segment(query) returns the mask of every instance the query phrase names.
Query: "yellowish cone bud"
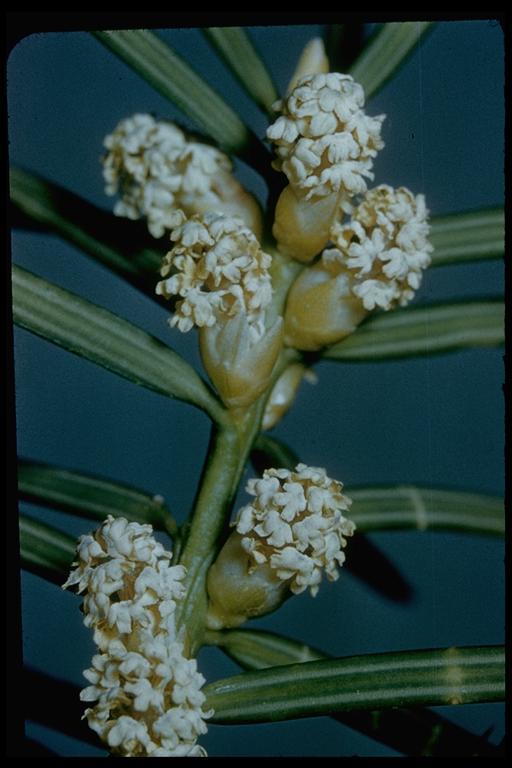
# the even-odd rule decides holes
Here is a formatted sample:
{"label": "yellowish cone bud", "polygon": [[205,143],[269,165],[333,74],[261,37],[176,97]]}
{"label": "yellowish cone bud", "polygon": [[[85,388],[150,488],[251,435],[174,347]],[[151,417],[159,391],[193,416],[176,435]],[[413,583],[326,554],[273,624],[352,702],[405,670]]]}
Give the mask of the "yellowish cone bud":
{"label": "yellowish cone bud", "polygon": [[288,346],[307,351],[314,351],[340,340],[351,334],[368,313],[361,300],[352,293],[352,286],[354,278],[348,270],[340,270],[339,266],[321,262],[302,272],[292,286],[288,297],[285,315],[285,342]]}
{"label": "yellowish cone bud", "polygon": [[292,594],[289,589],[289,583],[280,579],[267,562],[257,566],[248,552],[244,550],[241,544],[242,536],[233,530],[216,560],[209,570],[207,582],[208,593],[210,602],[207,617],[207,626],[211,629],[233,628],[240,625],[250,618],[261,616],[271,612],[277,608]]}
{"label": "yellowish cone bud", "polygon": [[258,337],[248,321],[245,313],[241,312],[232,317],[219,317],[213,326],[200,328],[199,334],[200,352],[205,369],[227,407],[232,408],[246,407],[256,400],[259,395],[268,387],[273,369],[283,343],[283,319],[279,316],[270,329]]}
{"label": "yellowish cone bud", "polygon": [[297,86],[300,79],[307,75],[325,73],[329,72],[329,62],[325,50],[324,44],[321,38],[317,37],[312,39],[305,47],[300,57],[296,68],[288,87],[288,94]]}
{"label": "yellowish cone bud", "polygon": [[281,253],[302,262],[308,262],[324,248],[330,239],[330,230],[337,212],[339,194],[334,192],[327,196],[308,200],[302,195],[297,195],[290,184],[282,192],[276,205],[273,233]]}
{"label": "yellowish cone bud", "polygon": [[266,405],[262,425],[263,430],[268,430],[277,424],[289,409],[293,403],[302,380],[305,379],[311,383],[316,383],[317,379],[316,375],[309,369],[300,363],[294,363],[287,368],[277,381],[273,388]]}

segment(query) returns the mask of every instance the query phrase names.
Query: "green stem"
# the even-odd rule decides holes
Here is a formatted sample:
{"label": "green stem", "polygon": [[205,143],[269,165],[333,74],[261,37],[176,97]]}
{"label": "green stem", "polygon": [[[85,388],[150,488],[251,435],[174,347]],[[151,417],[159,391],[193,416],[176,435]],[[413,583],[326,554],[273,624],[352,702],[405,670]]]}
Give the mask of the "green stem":
{"label": "green stem", "polygon": [[206,581],[208,570],[227,536],[229,516],[242,474],[253,446],[259,434],[266,402],[276,380],[290,363],[298,357],[296,351],[284,349],[276,366],[271,382],[266,392],[250,407],[229,412],[232,425],[217,430],[214,426],[206,464],[189,525],[184,537],[179,562],[187,568],[186,586],[188,593],[178,609],[177,622],[186,627],[191,653],[195,653],[203,642],[207,604]]}
{"label": "green stem", "polygon": [[205,588],[206,574],[221,540],[227,516],[236,488],[239,446],[239,439],[236,430],[232,428],[217,430],[213,428],[211,441],[208,452],[208,457],[196,500],[193,515],[186,533],[179,562],[187,568],[186,586],[187,590],[186,597],[179,607],[177,618],[178,622],[186,626],[189,640],[193,646],[201,641],[207,600]]}
{"label": "green stem", "polygon": [[196,499],[193,514],[185,534],[179,562],[187,568],[186,587],[187,595],[179,607],[177,618],[178,623],[186,626],[192,655],[202,643],[207,605],[206,582],[207,572],[226,536],[230,511],[246,461],[258,431],[266,397],[262,396],[256,403],[232,420],[232,424],[218,430],[214,427],[205,468]]}
{"label": "green stem", "polygon": [[[208,456],[190,520],[184,530],[179,562],[187,568],[186,587],[186,596],[178,608],[177,617],[178,624],[185,626],[191,654],[194,654],[203,642],[207,604],[206,581],[208,570],[227,537],[229,517],[240,479],[251,451],[260,431],[266,402],[277,379],[291,363],[298,359],[298,353],[294,350],[283,348],[266,391],[249,407],[225,411],[223,422],[213,429]],[[272,304],[267,311],[266,321],[270,326],[277,316],[282,313],[288,289],[302,266],[283,257],[269,243],[269,249],[273,256],[272,279],[274,292]]]}

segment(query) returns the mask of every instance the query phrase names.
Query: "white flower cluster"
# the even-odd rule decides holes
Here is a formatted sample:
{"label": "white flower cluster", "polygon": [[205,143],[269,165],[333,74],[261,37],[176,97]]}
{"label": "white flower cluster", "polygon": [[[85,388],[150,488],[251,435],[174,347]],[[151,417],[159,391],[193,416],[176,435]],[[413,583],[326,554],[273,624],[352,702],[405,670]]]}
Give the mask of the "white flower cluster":
{"label": "white flower cluster", "polygon": [[113,753],[126,757],[205,756],[205,750],[196,744],[197,737],[207,731],[204,719],[213,714],[200,709],[206,697],[200,690],[205,681],[197,669],[196,661],[185,658],[182,643],[176,632],[174,614],[177,602],[183,595],[184,567],[170,565],[171,554],[152,537],[152,527],[110,516],[95,533],[81,537],[77,549],[78,561],[63,588],[76,585],[78,593],[85,592],[83,607],[85,625],[94,629],[94,639],[101,652],[93,657],[92,667],[83,673],[90,685],[81,692],[81,700],[98,703],[84,712],[90,727],[106,742]]}
{"label": "white flower cluster", "polygon": [[367,193],[359,206],[355,209],[349,222],[345,224],[336,223],[331,230],[331,238],[335,247],[324,250],[322,257],[323,263],[338,264],[348,270],[353,277],[352,292],[360,299],[367,310],[372,310],[377,307],[388,310],[399,304],[403,306],[411,300],[421,283],[423,270],[430,265],[432,246],[428,241],[429,230],[428,213],[423,195],[415,195],[404,187],[394,189],[387,185],[380,185]]}
{"label": "white flower cluster", "polygon": [[169,323],[185,333],[195,325],[199,327],[214,325],[220,314],[230,318],[243,312],[256,336],[261,336],[264,330],[263,311],[271,301],[272,291],[269,269],[272,262],[271,256],[263,252],[256,237],[240,218],[211,212],[203,215],[195,215],[186,221],[182,216],[182,223],[173,230],[171,237],[175,244],[171,251],[165,256],[161,270],[162,277],[166,278],[157,284],[156,293],[167,298],[178,296],[174,316]]}
{"label": "white flower cluster", "polygon": [[242,535],[241,545],[257,564],[267,563],[280,579],[288,581],[291,592],[298,594],[309,588],[313,596],[317,594],[324,570],[330,581],[336,580],[339,575],[338,568],[345,560],[343,549],[346,545],[345,537],[353,535],[355,524],[344,516],[352,501],[342,494],[342,484],[328,477],[324,469],[298,464],[294,471],[283,469],[270,469],[265,471],[262,478],[249,480],[246,490],[256,499],[239,511],[236,522],[236,531]]}
{"label": "white flower cluster", "polygon": [[219,171],[231,171],[231,163],[227,156],[214,147],[188,140],[183,132],[170,122],[156,121],[150,114],[135,114],[120,122],[112,134],[105,138],[104,145],[108,152],[103,159],[103,173],[106,184],[106,193],[110,195],[120,194],[121,198],[116,204],[114,210],[116,215],[133,219],[146,218],[149,231],[155,237],[160,237],[175,225],[174,210],[179,207],[187,209],[193,199],[199,197],[211,208],[219,207],[220,199],[217,188]]}
{"label": "white flower cluster", "polygon": [[267,129],[267,136],[276,146],[277,159],[273,165],[285,173],[293,188],[308,199],[342,191],[339,204],[345,211],[350,209],[350,197],[366,192],[366,178],[373,179],[372,159],[384,145],[380,135],[384,115],[370,117],[364,113],[364,89],[348,75],[336,73],[310,75],[303,77],[287,98],[274,104],[274,109],[281,110],[283,114]]}

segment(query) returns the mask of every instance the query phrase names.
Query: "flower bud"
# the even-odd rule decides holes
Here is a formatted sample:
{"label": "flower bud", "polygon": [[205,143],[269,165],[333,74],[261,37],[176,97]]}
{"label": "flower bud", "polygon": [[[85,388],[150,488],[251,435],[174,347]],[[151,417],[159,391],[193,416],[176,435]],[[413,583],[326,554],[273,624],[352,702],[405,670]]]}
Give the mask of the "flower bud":
{"label": "flower bud", "polygon": [[156,293],[167,298],[179,296],[170,324],[183,332],[189,331],[194,325],[198,327],[201,356],[206,370],[228,408],[244,407],[253,402],[269,385],[272,371],[282,345],[282,316],[275,319],[270,327],[266,328],[266,311],[272,299],[271,256],[263,251],[255,235],[240,218],[210,212],[186,219],[183,213],[171,236],[174,246],[164,259],[161,271],[163,279],[157,284]]}
{"label": "flower bud", "polygon": [[266,404],[262,424],[262,430],[269,430],[277,424],[289,409],[293,403],[302,380],[305,379],[311,383],[316,383],[317,378],[313,371],[307,368],[300,363],[293,363],[284,371],[275,384],[273,388]]}
{"label": "flower bud", "polygon": [[296,87],[302,78],[309,75],[325,73],[329,73],[329,61],[327,57],[323,40],[319,37],[310,40],[306,45],[302,52],[294,72],[287,89],[288,95]]}
{"label": "flower bud", "polygon": [[315,351],[340,340],[351,334],[368,313],[360,300],[351,292],[355,280],[348,271],[337,268],[328,263],[321,262],[304,270],[293,284],[288,296],[285,317],[285,326],[284,337],[286,345],[305,351]]}
{"label": "flower bud", "polygon": [[164,258],[161,269],[162,280],[156,285],[156,293],[167,298],[178,297],[173,318],[169,321],[172,327],[177,326],[180,331],[187,332],[194,326],[201,327],[214,325],[218,319],[232,317],[239,313],[245,313],[252,328],[262,330],[263,312],[273,298],[270,271],[272,257],[263,251],[255,235],[240,218],[219,213],[211,212],[186,218],[182,211],[175,213],[176,222],[171,235],[174,246]]}
{"label": "flower bud", "polygon": [[329,240],[329,233],[338,209],[338,193],[334,192],[327,196],[313,200],[309,200],[297,193],[291,185],[287,185],[281,193],[276,206],[273,233],[282,254],[301,262],[309,262],[319,253]]}
{"label": "flower bud", "polygon": [[241,625],[248,619],[268,614],[280,606],[291,594],[287,584],[280,579],[267,563],[255,568],[251,557],[243,547],[241,534],[233,531],[208,573],[207,587],[210,601],[207,617],[207,624],[210,629],[232,628]]}
{"label": "flower bud", "polygon": [[387,311],[398,305],[405,306],[414,296],[421,283],[424,269],[430,265],[432,246],[428,240],[429,231],[428,212],[423,195],[415,195],[405,187],[394,189],[388,185],[380,185],[366,193],[362,201],[354,210],[348,223],[337,222],[330,231],[334,247],[325,250],[322,255],[322,263],[336,271],[349,271],[353,279],[351,286],[353,294],[359,298],[366,310],[371,311],[377,307]]}
{"label": "flower bud", "polygon": [[274,365],[282,347],[283,333],[283,320],[279,316],[268,331],[261,332],[250,324],[246,313],[242,312],[232,317],[219,317],[212,326],[201,328],[199,334],[200,351],[204,367],[227,407],[232,408],[246,407],[256,400],[269,385]]}

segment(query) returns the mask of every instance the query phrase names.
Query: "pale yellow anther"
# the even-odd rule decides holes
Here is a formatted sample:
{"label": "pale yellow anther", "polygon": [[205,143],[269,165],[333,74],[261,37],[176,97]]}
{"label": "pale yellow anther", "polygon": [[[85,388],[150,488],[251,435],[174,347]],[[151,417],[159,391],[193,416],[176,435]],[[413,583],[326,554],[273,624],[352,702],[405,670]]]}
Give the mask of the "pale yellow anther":
{"label": "pale yellow anther", "polygon": [[415,196],[405,188],[393,189],[385,184],[367,192],[348,221],[337,221],[332,225],[329,236],[332,244],[323,251],[319,261],[302,272],[289,291],[285,315],[285,344],[298,349],[312,351],[337,342],[351,334],[370,312],[377,308],[385,310],[409,303],[421,283],[423,270],[429,265],[432,247],[428,241],[428,213],[423,195]]}
{"label": "pale yellow anther", "polygon": [[258,569],[254,569],[252,558],[242,546],[242,536],[235,531],[233,531],[214,564],[210,568],[207,581],[209,604],[207,623],[210,629],[232,628],[243,624],[247,619],[267,614],[279,607],[291,594],[286,583],[276,575],[268,564],[261,565]]}

